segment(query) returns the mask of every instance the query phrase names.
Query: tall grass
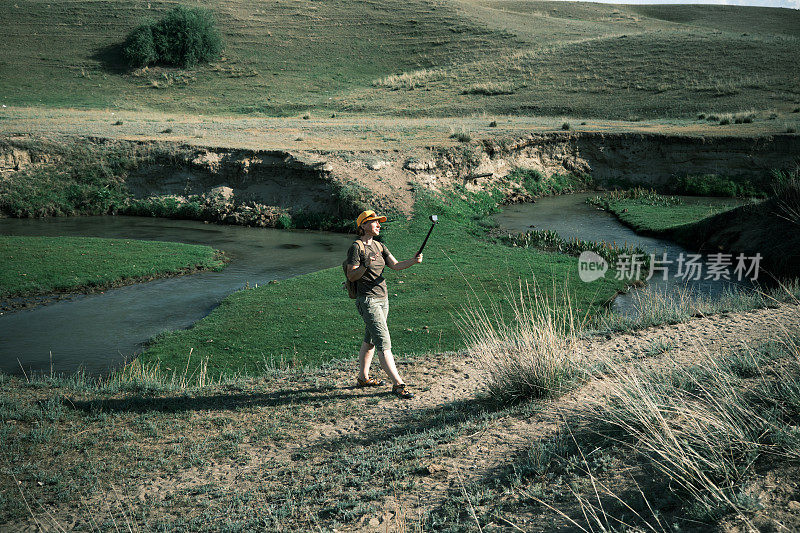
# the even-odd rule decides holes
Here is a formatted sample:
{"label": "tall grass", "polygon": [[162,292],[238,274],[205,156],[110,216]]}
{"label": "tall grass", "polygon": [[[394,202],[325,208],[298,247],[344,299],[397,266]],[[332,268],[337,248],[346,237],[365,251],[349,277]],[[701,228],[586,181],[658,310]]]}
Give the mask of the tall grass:
{"label": "tall grass", "polygon": [[[598,327],[596,320],[577,316],[569,304],[567,292],[554,288],[551,297],[534,286],[521,284],[513,296],[513,314],[504,317],[498,307],[470,306],[460,317],[462,330],[484,375],[483,382],[489,395],[501,403],[556,397],[594,376],[605,382],[603,395],[582,406],[570,416],[570,425],[581,428],[580,436],[573,436],[576,457],[584,461],[586,469],[578,468],[590,479],[594,497],[572,488],[586,520],[586,527],[530,493],[531,498],[559,513],[581,530],[589,531],[636,527],[665,532],[668,526],[640,489],[643,504],[627,502],[595,477],[582,450],[585,444],[602,455],[622,450],[626,463],[646,472],[649,479],[681,504],[680,516],[703,522],[714,522],[730,512],[747,513],[755,508],[756,498],[747,491],[747,483],[762,469],[800,460],[800,332],[787,330],[779,321],[767,326],[774,333],[772,341],[713,351],[703,345],[685,346],[692,356],[672,345],[653,350],[646,364],[634,363],[630,357],[582,353],[579,337]],[[696,314],[757,308],[787,301],[797,305],[800,287],[796,280],[767,291],[731,291],[716,299],[681,291],[672,296],[645,290],[638,295],[638,314],[623,318],[609,313],[601,316],[602,332],[633,329],[666,322],[683,321]],[[627,517],[615,517],[603,508],[602,498],[611,498]],[[560,296],[567,304],[554,307]],[[566,456],[551,459],[564,462]]]}
{"label": "tall grass", "polygon": [[576,331],[580,330],[581,322],[570,303],[569,292],[565,289],[562,294],[554,288],[552,296],[546,295],[535,285],[521,284],[511,297],[513,317],[506,321],[497,307],[486,308],[480,305],[467,308],[459,317],[459,327],[482,371],[485,389],[492,398],[502,403],[512,403],[527,399],[540,399],[558,396],[578,385],[587,376],[582,364],[582,354],[576,350]]}
{"label": "tall grass", "polygon": [[773,287],[759,289],[729,288],[714,296],[701,294],[684,287],[671,290],[637,289],[632,294],[632,304],[629,312],[623,313],[609,311],[594,316],[586,324],[587,332],[601,333],[624,332],[651,326],[684,322],[694,317],[729,312],[745,311],[754,309],[774,306],[786,301],[796,301],[800,296],[800,280],[796,279],[782,282]]}
{"label": "tall grass", "polygon": [[428,82],[443,78],[445,74],[441,69],[423,69],[414,71],[397,74],[389,75],[372,82],[373,87],[377,87],[388,88],[392,90],[398,90],[403,89],[408,90],[412,90],[419,87],[424,87]]}
{"label": "tall grass", "polygon": [[505,298],[511,305],[511,316],[506,316],[499,305],[471,303],[457,315],[457,322],[470,354],[475,357],[481,369],[484,388],[490,397],[502,403],[512,403],[528,399],[554,398],[577,386],[595,373],[608,367],[611,362],[602,357],[590,359],[583,354],[578,340],[588,335],[630,331],[657,325],[685,322],[693,317],[773,306],[785,301],[797,302],[800,297],[800,280],[794,280],[766,290],[728,290],[714,297],[698,294],[685,288],[673,291],[637,290],[633,297],[633,308],[629,313],[621,314],[609,310],[592,315],[580,315],[571,303],[568,286],[554,287],[547,293],[534,283],[522,282],[516,290],[509,290]]}
{"label": "tall grass", "polygon": [[88,375],[83,368],[69,374],[49,372],[40,372],[26,373],[23,377],[27,386],[34,387],[58,387],[72,390],[108,394],[116,394],[122,392],[146,394],[184,392],[233,382],[246,376],[233,376],[212,378],[208,372],[208,357],[198,361],[192,361],[191,354],[183,368],[176,369],[166,368],[159,363],[142,363],[138,357],[106,375]]}
{"label": "tall grass", "polygon": [[586,411],[584,416],[587,421],[602,428],[601,433],[615,443],[621,443],[637,456],[685,502],[688,510],[702,520],[713,520],[732,510],[745,511],[754,500],[743,489],[743,483],[759,464],[800,459],[800,435],[796,428],[800,414],[800,338],[797,333],[781,332],[780,324],[774,324],[779,338],[767,348],[753,346],[728,354],[714,353],[700,347],[701,359],[694,365],[667,355],[659,367],[633,371],[620,367],[612,369],[615,380],[606,399]]}

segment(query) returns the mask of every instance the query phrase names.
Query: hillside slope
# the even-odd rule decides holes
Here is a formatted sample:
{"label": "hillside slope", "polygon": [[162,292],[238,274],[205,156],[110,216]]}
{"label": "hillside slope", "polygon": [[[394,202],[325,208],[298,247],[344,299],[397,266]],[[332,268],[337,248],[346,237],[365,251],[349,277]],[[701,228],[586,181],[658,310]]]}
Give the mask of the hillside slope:
{"label": "hillside slope", "polygon": [[697,112],[715,113],[753,108],[792,112],[800,101],[800,67],[795,59],[800,53],[800,10],[720,6],[636,6],[507,0],[337,0],[322,2],[310,0],[199,1],[214,11],[226,43],[222,59],[192,70],[154,68],[132,72],[119,69],[118,44],[144,17],[159,18],[174,2],[35,0],[7,6],[0,14],[5,35],[0,45],[0,102],[4,105],[174,111],[201,113],[289,115],[338,112],[446,116],[482,113],[622,118],[693,117]]}

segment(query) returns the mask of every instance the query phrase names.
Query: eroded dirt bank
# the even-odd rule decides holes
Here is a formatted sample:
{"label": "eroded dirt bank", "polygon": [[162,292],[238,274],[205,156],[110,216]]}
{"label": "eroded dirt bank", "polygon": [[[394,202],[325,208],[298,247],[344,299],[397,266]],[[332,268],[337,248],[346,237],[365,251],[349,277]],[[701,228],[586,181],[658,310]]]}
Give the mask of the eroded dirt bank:
{"label": "eroded dirt bank", "polygon": [[403,151],[268,151],[194,146],[160,142],[143,142],[67,137],[55,141],[16,136],[0,139],[0,179],[11,180],[22,170],[51,162],[65,163],[54,146],[74,142],[102,145],[129,145],[132,152],[149,154],[139,166],[123,179],[133,199],[172,198],[182,202],[194,196],[213,206],[219,222],[266,226],[276,225],[282,214],[346,217],[363,205],[411,214],[414,187],[438,189],[462,185],[471,191],[500,186],[512,201],[525,199],[525,190],[508,175],[516,168],[536,169],[546,175],[571,172],[589,174],[600,184],[624,183],[652,187],[664,186],[672,177],[689,175],[764,176],[776,169],[789,169],[800,163],[800,136],[792,134],[752,137],[702,137],[638,133],[594,133],[566,132],[527,135],[513,138],[491,138],[450,147],[436,147]]}

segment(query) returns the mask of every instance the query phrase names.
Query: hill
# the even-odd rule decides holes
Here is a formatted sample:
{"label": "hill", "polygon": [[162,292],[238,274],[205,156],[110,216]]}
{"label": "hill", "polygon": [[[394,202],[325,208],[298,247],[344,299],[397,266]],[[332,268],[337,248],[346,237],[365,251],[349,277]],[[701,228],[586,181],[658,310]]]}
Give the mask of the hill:
{"label": "hill", "polygon": [[322,2],[303,0],[197,2],[213,9],[226,44],[221,60],[190,70],[153,68],[130,72],[119,68],[119,43],[144,17],[157,18],[174,6],[174,2],[36,0],[6,6],[0,13],[5,36],[0,46],[0,103],[11,106],[64,107],[223,114],[305,115],[337,113],[447,116],[476,114],[568,115],[591,118],[695,118],[697,113],[733,112],[752,108],[791,113],[800,103],[800,67],[795,59],[800,53],[800,10],[723,6],[639,6],[506,0],[339,0]]}

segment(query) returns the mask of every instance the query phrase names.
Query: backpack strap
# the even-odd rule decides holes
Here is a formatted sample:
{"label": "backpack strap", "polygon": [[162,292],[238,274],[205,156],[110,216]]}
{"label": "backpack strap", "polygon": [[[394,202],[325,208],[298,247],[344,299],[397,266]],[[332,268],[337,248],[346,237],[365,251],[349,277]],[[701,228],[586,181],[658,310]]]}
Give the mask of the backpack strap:
{"label": "backpack strap", "polygon": [[355,242],[360,250],[361,254],[365,257],[363,258],[366,259],[366,250],[364,242],[360,239],[356,239]]}

